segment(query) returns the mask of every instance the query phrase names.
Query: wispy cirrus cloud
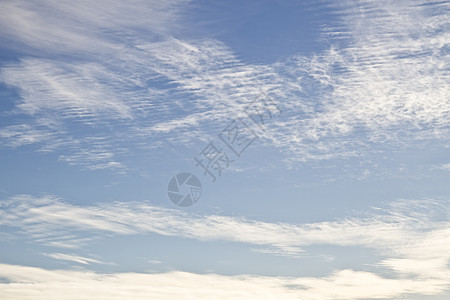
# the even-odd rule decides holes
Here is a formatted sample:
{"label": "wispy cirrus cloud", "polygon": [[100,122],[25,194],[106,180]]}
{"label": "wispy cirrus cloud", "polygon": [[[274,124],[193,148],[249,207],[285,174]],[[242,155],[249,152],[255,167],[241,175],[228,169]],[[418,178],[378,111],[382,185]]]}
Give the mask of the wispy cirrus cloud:
{"label": "wispy cirrus cloud", "polygon": [[[242,111],[246,104],[265,91],[285,108],[283,118],[274,122],[262,140],[286,151],[290,162],[328,159],[364,155],[373,143],[401,145],[424,139],[447,139],[450,108],[448,96],[448,33],[445,29],[445,13],[448,9],[448,3],[399,2],[383,1],[375,3],[362,0],[331,5],[342,22],[337,28],[324,28],[323,37],[329,38],[332,46],[329,50],[307,56],[295,56],[285,61],[269,64],[249,64],[238,59],[231,48],[216,39],[184,40],[171,37],[170,32],[182,23],[178,17],[184,3],[128,5],[115,4],[105,10],[93,10],[90,5],[49,4],[35,10],[33,3],[23,4],[3,3],[12,23],[21,24],[13,29],[9,24],[4,31],[17,40],[53,52],[47,45],[61,35],[64,46],[55,48],[56,53],[63,51],[71,57],[70,62],[63,62],[57,57],[22,58],[20,62],[4,66],[2,70],[2,80],[21,91],[21,99],[16,108],[37,118],[51,118],[59,120],[62,128],[74,119],[88,127],[89,131],[105,135],[111,145],[121,144],[129,150],[151,138],[163,145],[169,138],[185,144],[208,136],[212,124],[218,126]],[[90,165],[91,161],[69,156],[84,152],[91,146],[85,132],[78,131],[79,147],[77,151],[70,151],[63,156],[73,164]],[[47,22],[56,32],[45,37],[29,33],[31,26]],[[139,14],[155,17],[139,19],[127,17],[118,12],[137,9]],[[126,165],[126,162],[115,159],[101,164],[105,168],[116,168],[116,164]],[[102,132],[104,122],[114,129],[115,134]],[[122,41],[115,36],[120,32],[129,38]],[[49,140],[35,139],[33,141],[53,144]],[[81,42],[79,37],[98,40]],[[83,60],[74,55],[82,50]],[[53,24],[62,24],[60,33]],[[89,169],[98,169],[99,164],[94,163]],[[14,144],[12,138],[4,144]]]}
{"label": "wispy cirrus cloud", "polygon": [[5,1],[0,4],[2,31],[2,37],[18,45],[25,45],[30,49],[39,49],[41,53],[58,53],[82,55],[86,57],[98,56],[121,48],[121,42],[115,38],[115,33],[127,37],[141,30],[145,30],[145,34],[166,34],[177,26],[178,13],[185,3],[190,2],[184,0],[167,2],[131,0],[118,2],[114,1],[101,1],[93,3],[89,1],[80,1],[76,3],[65,1],[56,2],[52,1],[37,2],[33,1]]}
{"label": "wispy cirrus cloud", "polygon": [[[142,54],[134,49],[135,43],[142,38],[159,39],[178,26],[176,21],[178,12],[187,1],[181,1],[166,3],[142,1],[115,2],[106,1],[93,3],[84,1],[78,3],[60,2],[7,1],[0,4],[2,30],[0,37],[10,49],[16,50],[19,55],[18,60],[3,63],[0,77],[2,82],[17,90],[20,96],[11,113],[16,115],[16,122],[2,128],[2,145],[14,147],[36,143],[44,151],[58,151],[63,160],[94,170],[108,168],[122,171],[123,161],[119,162],[114,159],[100,163],[78,153],[90,152],[92,136],[102,135],[110,145],[116,145],[119,139],[104,132],[105,124],[125,137],[124,126],[137,125],[136,119],[144,116],[148,122],[149,106],[155,114],[153,102],[168,94],[146,85],[148,72],[143,72],[144,65],[137,64],[135,59]],[[18,125],[31,127],[26,133],[18,134]],[[105,144],[103,152],[109,147]],[[13,128],[17,134],[11,134]]]}
{"label": "wispy cirrus cloud", "polygon": [[450,39],[446,26],[446,17],[449,8],[447,2],[431,3],[400,1],[356,1],[337,4],[345,35],[345,47],[335,47],[311,57],[294,57],[286,64],[279,64],[280,70],[300,86],[306,94],[301,99],[310,98],[317,103],[313,111],[299,117],[293,116],[289,118],[289,127],[279,132],[275,132],[271,138],[274,144],[290,149],[290,153],[299,160],[318,159],[327,159],[338,156],[357,156],[365,153],[374,142],[402,146],[426,139],[448,139],[448,129],[450,114],[448,59],[448,46]]}
{"label": "wispy cirrus cloud", "polygon": [[54,253],[42,253],[42,255],[50,257],[57,260],[68,261],[86,265],[93,263],[100,264],[105,264],[105,263],[97,259],[90,258],[81,256],[74,254]]}
{"label": "wispy cirrus cloud", "polygon": [[31,126],[27,124],[21,124],[19,125],[12,125],[4,127],[0,129],[0,133],[1,143],[6,146],[14,148],[25,145],[39,143],[43,143],[48,140],[52,139],[55,133],[48,130],[48,128],[40,129]]}
{"label": "wispy cirrus cloud", "polygon": [[132,118],[129,107],[118,98],[111,87],[99,82],[107,80],[113,82],[110,77],[112,74],[99,65],[93,64],[77,64],[56,62],[40,59],[25,59],[17,66],[9,66],[2,71],[2,81],[10,85],[19,87],[24,101],[16,107],[27,114],[34,115],[43,112],[47,114],[55,114],[62,118],[84,118],[88,119],[96,115],[110,115],[116,118]]}
{"label": "wispy cirrus cloud", "polygon": [[442,280],[450,280],[448,269],[450,246],[450,225],[448,221],[449,209],[447,202],[426,200],[407,200],[395,202],[386,209],[377,209],[376,213],[362,217],[350,217],[342,220],[303,224],[274,223],[217,215],[198,215],[177,210],[157,207],[144,203],[128,203],[118,202],[106,205],[90,206],[75,206],[50,196],[38,198],[22,195],[5,201],[0,212],[1,225],[20,229],[21,234],[30,237],[37,243],[58,247],[59,246],[78,248],[93,239],[98,239],[105,235],[138,235],[154,233],[166,236],[181,237],[201,241],[222,241],[242,243],[260,247],[262,252],[291,256],[301,256],[308,246],[317,245],[330,245],[347,247],[358,246],[376,250],[383,257],[378,264],[402,276],[415,276],[419,278],[430,278]]}

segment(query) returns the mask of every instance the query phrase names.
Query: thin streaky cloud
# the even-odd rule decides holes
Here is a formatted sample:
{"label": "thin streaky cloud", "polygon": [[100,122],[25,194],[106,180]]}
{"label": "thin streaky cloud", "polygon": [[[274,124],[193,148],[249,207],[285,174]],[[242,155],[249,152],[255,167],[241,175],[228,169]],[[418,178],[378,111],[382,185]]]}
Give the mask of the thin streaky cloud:
{"label": "thin streaky cloud", "polygon": [[[362,218],[347,218],[342,220],[304,224],[272,223],[219,215],[196,215],[173,209],[157,207],[144,203],[131,203],[117,202],[113,204],[94,206],[75,206],[50,196],[37,198],[20,194],[3,202],[1,214],[2,226],[18,227],[22,233],[44,244],[56,246],[55,242],[64,244],[66,232],[81,232],[89,233],[90,238],[100,239],[100,235],[138,235],[154,233],[166,236],[181,237],[201,241],[222,241],[235,242],[259,246],[267,253],[267,246],[272,247],[272,254],[299,257],[306,246],[318,245],[360,246],[376,250],[386,258],[378,265],[388,267],[401,275],[421,273],[431,278],[440,278],[438,274],[447,274],[447,264],[450,259],[450,244],[445,242],[450,236],[450,225],[449,221],[434,221],[431,217],[437,213],[446,220],[450,212],[446,202],[429,200],[401,201],[392,204],[389,208],[382,210],[378,209],[376,214]],[[424,266],[428,267],[430,272],[422,273]],[[409,268],[403,267],[407,261]]]}
{"label": "thin streaky cloud", "polygon": [[[446,3],[422,6],[420,0],[412,5],[399,5],[389,1],[377,2],[358,1],[333,7],[340,12],[341,24],[339,30],[348,30],[348,47],[331,49],[309,56],[294,56],[286,61],[268,65],[247,64],[239,60],[229,47],[217,40],[186,41],[166,36],[155,40],[138,39],[130,40],[131,44],[107,48],[109,60],[97,56],[93,62],[74,61],[70,64],[44,58],[24,59],[18,64],[2,67],[3,81],[20,89],[23,101],[16,107],[26,113],[35,115],[39,111],[53,112],[53,118],[77,119],[96,130],[95,124],[103,120],[120,120],[121,128],[114,131],[127,138],[123,141],[112,135],[108,143],[115,145],[119,141],[129,149],[149,138],[165,142],[170,134],[180,144],[209,137],[211,124],[220,124],[240,113],[247,103],[264,91],[282,104],[286,112],[282,119],[276,120],[262,140],[286,151],[291,165],[303,161],[353,157],[370,153],[370,144],[381,142],[399,146],[404,140],[446,139],[450,108],[448,85],[448,54],[445,49],[449,39],[445,26]],[[127,165],[123,158],[87,167],[94,170]],[[70,164],[90,165],[90,160],[84,161],[68,152],[65,156]],[[36,142],[51,144],[53,139],[22,139],[22,144]],[[113,14],[106,12],[94,26],[101,26]],[[75,17],[90,13],[77,6],[74,11]],[[181,114],[174,116],[170,111],[175,107],[184,107]],[[168,83],[164,88],[152,86],[152,80]],[[5,145],[20,145],[17,139],[10,138]],[[87,143],[76,152],[85,151],[91,144]],[[67,11],[67,7],[61,4],[61,11]],[[436,9],[438,13],[431,14],[429,9]],[[127,22],[119,18],[113,23]],[[162,99],[176,98],[168,103]],[[26,5],[20,8],[27,11]]]}
{"label": "thin streaky cloud", "polygon": [[74,262],[81,264],[87,265],[92,263],[101,264],[105,264],[105,263],[99,260],[91,258],[84,257],[74,254],[54,253],[42,253],[42,255],[58,260]]}

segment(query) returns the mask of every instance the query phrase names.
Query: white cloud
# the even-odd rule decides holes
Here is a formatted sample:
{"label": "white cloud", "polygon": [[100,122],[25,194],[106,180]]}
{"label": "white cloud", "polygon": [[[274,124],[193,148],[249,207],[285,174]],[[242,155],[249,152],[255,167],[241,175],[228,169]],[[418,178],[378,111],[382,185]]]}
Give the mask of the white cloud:
{"label": "white cloud", "polygon": [[318,102],[315,111],[300,118],[292,117],[289,121],[290,126],[270,137],[275,144],[281,147],[291,149],[290,153],[299,160],[318,159],[327,159],[338,156],[354,156],[366,152],[370,152],[368,148],[373,142],[386,143],[402,146],[426,139],[448,139],[448,126],[450,118],[450,103],[448,85],[448,44],[450,37],[445,27],[447,17],[445,11],[449,3],[438,3],[423,6],[421,1],[367,1],[361,0],[331,5],[340,13],[347,36],[345,42],[348,46],[339,48],[335,47],[311,57],[299,57],[289,60],[287,64],[279,64],[279,69],[293,79],[301,87],[311,86],[302,100],[307,101],[308,96]]}
{"label": "white cloud", "polygon": [[48,270],[40,268],[0,264],[0,277],[6,278],[10,283],[0,283],[0,291],[6,299],[15,300],[32,298],[37,300],[42,299],[113,299],[207,299],[306,299],[314,300],[339,299],[385,298],[396,298],[410,294],[422,294],[435,295],[444,292],[447,286],[446,281],[435,279],[428,279],[421,281],[416,281],[409,279],[393,279],[383,278],[372,273],[347,270],[336,272],[327,277],[319,278],[298,278],[245,275],[231,276],[225,276],[214,274],[198,274],[183,272],[158,273],[154,274],[139,273],[126,273],[102,274],[84,271]]}
{"label": "white cloud", "polygon": [[184,0],[167,2],[134,0],[117,2],[117,1],[79,1],[75,3],[68,1],[1,1],[0,6],[0,23],[3,29],[1,34],[12,40],[41,51],[55,53],[81,53],[88,56],[108,53],[113,49],[117,50],[122,46],[109,37],[108,32],[133,34],[137,29],[144,30],[146,34],[164,34],[171,31],[177,26],[177,14],[182,5],[188,2]]}
{"label": "white cloud", "polygon": [[375,250],[385,258],[380,261],[379,266],[387,267],[401,276],[417,276],[430,279],[450,280],[448,272],[448,263],[450,259],[450,237],[449,208],[447,203],[428,200],[395,202],[386,210],[377,210],[377,214],[361,218],[347,218],[343,220],[305,224],[271,223],[226,216],[190,214],[179,210],[155,207],[145,203],[132,203],[118,202],[94,206],[75,206],[50,196],[38,198],[22,195],[4,201],[0,213],[0,225],[20,228],[21,233],[31,237],[35,242],[51,246],[80,247],[92,239],[107,235],[131,235],[151,233],[192,239],[200,241],[223,241],[244,243],[260,247],[259,252],[295,257],[302,253],[304,247],[314,245],[359,246]]}
{"label": "white cloud", "polygon": [[161,264],[162,262],[163,261],[153,260],[149,260],[146,262],[149,262],[151,264]]}
{"label": "white cloud", "polygon": [[47,113],[54,111],[62,117],[81,118],[88,118],[100,114],[109,114],[118,118],[132,118],[129,107],[125,104],[106,85],[101,84],[101,80],[115,80],[108,77],[112,74],[99,65],[91,64],[76,65],[39,59],[23,59],[20,65],[4,68],[1,79],[6,83],[20,88],[20,92],[23,96],[23,101],[17,107],[29,114],[33,115],[43,111]]}
{"label": "white cloud", "polygon": [[18,125],[12,125],[4,127],[0,130],[0,137],[3,144],[10,147],[17,147],[25,145],[43,142],[52,139],[52,136],[56,133],[51,132],[47,129],[41,130],[32,127],[26,124],[22,124]]}
{"label": "white cloud", "polygon": [[444,164],[440,166],[440,169],[450,171],[450,164]]}
{"label": "white cloud", "polygon": [[54,253],[43,253],[41,254],[52,258],[53,258],[57,260],[62,260],[74,262],[86,265],[91,263],[102,264],[106,264],[99,260],[91,258],[84,257],[74,254]]}
{"label": "white cloud", "polygon": [[[121,147],[117,147],[118,140],[124,144],[140,144],[142,140],[129,141],[140,132],[126,132],[133,126],[143,127],[138,123],[152,123],[148,113],[158,115],[159,107],[154,108],[152,102],[167,96],[167,92],[162,92],[146,84],[153,73],[138,58],[143,52],[133,47],[137,41],[156,38],[160,39],[178,26],[178,13],[188,1],[168,1],[118,1],[83,1],[75,3],[64,1],[3,1],[0,5],[1,38],[11,42],[4,44],[18,53],[20,60],[3,64],[0,75],[1,81],[17,89],[21,99],[11,111],[19,119],[25,115],[24,125],[10,125],[1,129],[3,146],[13,147],[37,143],[41,151],[61,150],[61,159],[73,164],[81,165],[87,169],[95,170],[108,168],[122,172],[126,163],[112,158],[100,162],[82,154],[91,151],[90,137],[99,135],[106,139],[105,146],[114,145],[114,157],[121,153]],[[112,135],[110,131],[127,137],[127,141]],[[137,117],[142,117],[139,122],[134,122]],[[105,127],[112,130],[105,133]],[[114,130],[118,126],[122,129]]]}
{"label": "white cloud", "polygon": [[[360,156],[369,153],[371,144],[407,145],[425,139],[448,139],[448,121],[450,117],[450,103],[448,98],[447,47],[449,36],[445,28],[445,3],[424,5],[419,1],[412,3],[385,1],[372,2],[361,0],[332,5],[343,22],[336,28],[327,28],[324,36],[345,36],[345,43],[332,38],[332,47],[327,51],[306,57],[299,56],[270,65],[247,64],[239,60],[230,48],[220,41],[208,39],[187,41],[171,37],[170,32],[181,24],[178,15],[183,9],[183,1],[168,4],[139,2],[86,4],[48,3],[38,10],[32,2],[2,3],[7,22],[4,31],[11,33],[16,39],[56,53],[62,51],[70,54],[70,62],[62,62],[57,58],[23,58],[20,63],[3,66],[3,81],[20,89],[22,100],[16,107],[37,118],[53,118],[61,122],[60,129],[66,129],[64,125],[74,119],[87,126],[94,135],[103,135],[109,145],[121,145],[131,152],[147,142],[149,135],[156,146],[166,146],[168,140],[184,143],[209,137],[211,127],[225,124],[241,112],[246,103],[265,91],[286,109],[284,117],[273,121],[263,140],[283,149],[290,162]],[[122,169],[126,167],[125,159],[114,153],[115,158],[101,163],[80,159],[91,144],[79,144],[79,149],[66,149],[64,143],[58,143],[66,153],[60,159],[94,170],[105,168]],[[52,149],[52,141],[60,141],[73,132],[67,132],[49,139],[37,138],[22,139],[22,143],[43,142],[46,149]],[[123,41],[104,33],[105,27],[113,33],[123,29],[131,37]],[[49,27],[50,34],[36,34],[33,28]],[[114,134],[102,131],[104,123],[114,129]],[[60,41],[63,45],[51,50],[50,43]],[[5,145],[21,145],[11,137]],[[79,141],[87,138],[84,132],[77,131]],[[141,19],[129,17],[136,14],[147,16]],[[82,52],[83,60],[73,54]]]}
{"label": "white cloud", "polygon": [[101,136],[89,136],[91,137],[86,137],[82,140],[73,140],[69,143],[65,145],[67,149],[73,148],[72,153],[66,150],[65,154],[59,156],[59,160],[64,161],[71,165],[80,165],[89,170],[113,169],[119,172],[125,169],[125,165],[122,163],[117,161],[117,157],[121,150],[117,147],[115,148],[110,144],[109,140]]}

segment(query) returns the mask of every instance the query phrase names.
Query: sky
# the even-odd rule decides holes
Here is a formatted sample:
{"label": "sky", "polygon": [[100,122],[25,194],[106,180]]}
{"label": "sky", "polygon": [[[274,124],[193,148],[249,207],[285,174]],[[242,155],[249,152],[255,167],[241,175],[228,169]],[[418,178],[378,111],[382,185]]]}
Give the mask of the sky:
{"label": "sky", "polygon": [[141,0],[55,1],[2,0],[0,10],[0,299],[33,299],[450,299],[450,52],[449,1],[400,0],[238,1]]}

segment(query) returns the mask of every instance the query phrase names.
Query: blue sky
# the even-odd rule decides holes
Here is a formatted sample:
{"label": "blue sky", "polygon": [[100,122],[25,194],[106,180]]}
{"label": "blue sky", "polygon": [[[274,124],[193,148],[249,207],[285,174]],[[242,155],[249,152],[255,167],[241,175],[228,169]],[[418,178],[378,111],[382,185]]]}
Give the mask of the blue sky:
{"label": "blue sky", "polygon": [[[0,1],[0,294],[2,299],[199,299],[228,299],[448,299],[450,295],[450,188],[449,7],[448,1],[185,1],[15,1]],[[180,207],[170,201],[167,191],[170,180],[179,173],[190,173],[201,181],[202,195],[192,206]],[[238,156],[223,143],[219,134],[241,119],[257,138]],[[223,168],[220,173],[211,166],[215,181],[195,162],[210,144],[216,146]],[[256,106],[266,113],[264,127],[258,127],[248,111]],[[180,193],[187,196],[190,190],[183,186]]]}

